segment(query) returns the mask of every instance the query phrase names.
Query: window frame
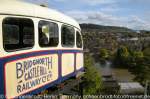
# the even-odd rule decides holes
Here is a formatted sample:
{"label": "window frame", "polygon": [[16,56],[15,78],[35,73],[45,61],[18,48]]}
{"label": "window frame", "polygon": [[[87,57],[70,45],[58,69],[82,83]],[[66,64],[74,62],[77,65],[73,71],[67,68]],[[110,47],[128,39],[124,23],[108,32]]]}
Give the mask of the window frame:
{"label": "window frame", "polygon": [[[60,36],[61,40],[61,46],[64,48],[74,48],[76,43],[75,40],[76,40],[75,35],[76,37],[76,32],[74,27],[67,24],[62,24],[61,27],[61,38]],[[74,44],[72,45],[67,46],[63,44],[62,37],[62,33],[63,35],[62,31],[63,27],[68,27],[73,29],[74,33]]]}
{"label": "window frame", "polygon": [[[38,23],[38,29],[37,27],[38,31],[38,44],[40,48],[51,48],[58,47],[60,42],[59,41],[60,36],[59,35],[60,35],[59,30],[59,24],[56,22],[55,22],[48,20],[39,20]],[[45,46],[41,46],[39,37],[40,35],[39,34],[39,30],[40,22],[44,22],[56,24],[58,31],[57,29],[58,34],[58,44],[55,46],[51,46],[49,45]]]}
{"label": "window frame", "polygon": [[[2,41],[3,45],[2,43],[2,48],[3,48],[5,52],[11,52],[22,51],[32,49],[34,48],[36,39],[35,38],[35,23],[33,19],[29,17],[25,17],[11,16],[7,16],[9,17],[4,17],[2,20],[2,39],[3,37]],[[9,50],[5,48],[4,39],[4,23],[6,19],[10,19],[8,18],[13,19],[21,19],[19,20],[23,19],[30,20],[32,22],[33,28],[33,45],[31,47],[27,47],[14,49]],[[19,34],[20,36],[20,31]],[[24,42],[23,41],[23,43],[24,43]]]}

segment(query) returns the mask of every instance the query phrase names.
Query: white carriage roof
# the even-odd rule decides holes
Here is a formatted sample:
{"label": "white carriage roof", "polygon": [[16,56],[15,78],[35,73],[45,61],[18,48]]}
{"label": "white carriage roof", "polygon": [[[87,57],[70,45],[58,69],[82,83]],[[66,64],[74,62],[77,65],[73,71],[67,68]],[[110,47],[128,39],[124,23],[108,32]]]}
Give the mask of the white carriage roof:
{"label": "white carriage roof", "polygon": [[33,4],[22,1],[16,0],[0,0],[0,14],[4,14],[17,15],[29,16],[38,17],[54,20],[65,23],[67,23],[76,27],[80,29],[80,27],[77,21],[76,21],[70,17],[63,14],[59,12],[52,9],[46,8],[48,7],[43,7]]}

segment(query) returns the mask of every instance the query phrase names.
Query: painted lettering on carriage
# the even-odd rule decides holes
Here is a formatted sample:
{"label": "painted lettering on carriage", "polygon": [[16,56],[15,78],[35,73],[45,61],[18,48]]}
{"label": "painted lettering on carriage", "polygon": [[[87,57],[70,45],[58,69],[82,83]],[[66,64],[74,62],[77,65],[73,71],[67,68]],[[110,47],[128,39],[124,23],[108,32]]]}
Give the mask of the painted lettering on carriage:
{"label": "painted lettering on carriage", "polygon": [[42,87],[43,87],[48,84],[52,83],[52,82],[57,80],[59,76],[58,73],[59,68],[58,67],[58,55],[56,54],[49,54],[47,55],[43,55],[34,57],[30,57],[22,59],[11,61],[5,64],[5,76],[4,74],[5,80],[5,92],[7,97],[9,98],[13,98],[20,95],[26,94],[29,92],[35,91],[36,90]]}
{"label": "painted lettering on carriage", "polygon": [[18,82],[16,87],[17,87],[16,89],[18,94],[26,90],[28,90],[43,83],[50,81],[53,75],[52,76],[52,71],[53,65],[52,67],[53,61],[52,57],[36,58],[35,56],[35,59],[22,61],[16,63],[16,77]]}

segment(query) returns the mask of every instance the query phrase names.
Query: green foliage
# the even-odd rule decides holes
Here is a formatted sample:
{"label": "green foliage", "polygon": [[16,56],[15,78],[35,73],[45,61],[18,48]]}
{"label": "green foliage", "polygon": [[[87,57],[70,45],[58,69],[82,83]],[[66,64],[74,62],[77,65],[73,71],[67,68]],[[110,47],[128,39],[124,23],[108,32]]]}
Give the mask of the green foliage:
{"label": "green foliage", "polygon": [[123,46],[119,48],[117,53],[120,58],[126,58],[130,55],[129,54],[127,47]]}
{"label": "green foliage", "polygon": [[130,72],[135,75],[135,79],[133,79],[141,83],[142,84],[144,84],[146,80],[150,80],[150,60],[149,60],[150,58],[147,56],[146,58],[144,55],[148,55],[149,53],[149,51],[147,50],[144,51],[144,54],[143,53],[142,51],[128,51],[127,47],[123,46],[121,48],[120,47],[116,53],[115,57],[115,61],[116,65],[117,65],[124,68],[128,68]]}
{"label": "green foliage", "polygon": [[145,49],[144,48],[143,54],[144,52],[144,56],[146,56],[150,57],[150,47]]}
{"label": "green foliage", "polygon": [[[133,79],[139,82],[144,85],[146,80],[150,80],[150,62],[149,58],[150,59],[149,57],[145,57],[142,51],[130,51],[130,53],[127,52],[127,50],[125,51],[126,50],[120,52],[128,53],[128,55],[123,55],[119,54],[120,56],[121,61],[124,61],[124,65],[122,65],[127,67],[128,67],[129,71],[133,73],[132,74],[136,75],[135,76],[135,79]],[[144,52],[148,53],[150,52],[146,51]],[[118,61],[120,61],[119,58]],[[121,65],[123,64],[119,64]]]}
{"label": "green foliage", "polygon": [[101,88],[101,79],[100,75],[94,66],[94,62],[93,58],[89,55],[85,55],[85,60],[84,58],[85,62],[85,73],[86,71],[84,78],[84,83],[85,85],[83,90],[83,94],[89,95],[92,94],[96,94]]}
{"label": "green foliage", "polygon": [[144,57],[143,52],[139,51],[134,51],[133,54],[132,58],[133,57],[137,59],[138,58],[143,58]]}
{"label": "green foliage", "polygon": [[124,67],[124,69],[126,65],[127,67],[127,64],[128,58],[130,54],[127,48],[128,47],[123,46],[119,48],[118,49],[115,55],[114,64],[120,67]]}
{"label": "green foliage", "polygon": [[109,57],[109,55],[107,49],[103,49],[105,48],[101,49],[100,50],[100,58],[105,59]]}
{"label": "green foliage", "polygon": [[147,59],[143,57],[144,58],[136,58],[131,64],[135,63],[134,64],[134,66],[132,66],[132,71],[131,72],[136,76],[135,79],[137,81],[143,84],[145,84],[146,79],[147,80],[150,80],[150,65],[147,60]]}
{"label": "green foliage", "polygon": [[[126,62],[128,66],[129,67],[136,68],[136,67],[138,60],[142,60],[142,58],[144,58],[143,52],[139,51],[130,51],[130,55],[127,60]],[[132,71],[132,70],[131,69],[131,71]]]}

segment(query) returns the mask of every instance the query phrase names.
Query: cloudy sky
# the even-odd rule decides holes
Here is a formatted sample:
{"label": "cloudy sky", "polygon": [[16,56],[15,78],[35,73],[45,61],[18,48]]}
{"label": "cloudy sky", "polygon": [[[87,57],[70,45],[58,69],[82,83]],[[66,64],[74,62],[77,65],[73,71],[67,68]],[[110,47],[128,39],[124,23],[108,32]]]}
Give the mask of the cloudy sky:
{"label": "cloudy sky", "polygon": [[150,0],[24,0],[26,1],[39,4],[44,3],[48,4],[49,7],[55,9],[68,15],[74,18],[80,23],[91,23],[103,25],[116,26],[122,26],[138,30],[141,29],[143,29],[150,30]]}

